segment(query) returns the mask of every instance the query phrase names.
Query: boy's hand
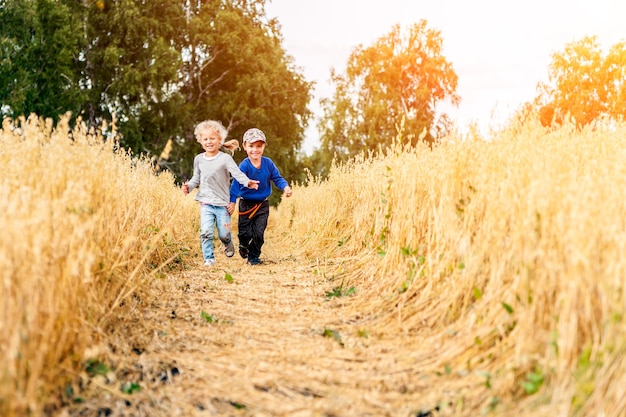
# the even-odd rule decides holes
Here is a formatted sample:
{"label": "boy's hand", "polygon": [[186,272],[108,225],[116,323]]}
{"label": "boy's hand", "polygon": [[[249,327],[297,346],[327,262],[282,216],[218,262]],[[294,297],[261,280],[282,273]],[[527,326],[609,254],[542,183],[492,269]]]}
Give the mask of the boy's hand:
{"label": "boy's hand", "polygon": [[229,214],[232,215],[234,213],[235,209],[235,203],[231,202],[226,207]]}
{"label": "boy's hand", "polygon": [[185,183],[184,185],[183,183],[182,189],[184,194],[187,195],[189,192],[189,187],[187,183]]}
{"label": "boy's hand", "polygon": [[258,190],[259,186],[259,181],[255,180],[250,180],[248,184],[248,188],[255,189],[253,190]]}
{"label": "boy's hand", "polygon": [[290,186],[286,186],[283,191],[284,191],[284,195],[287,197],[291,197],[292,193],[292,190]]}

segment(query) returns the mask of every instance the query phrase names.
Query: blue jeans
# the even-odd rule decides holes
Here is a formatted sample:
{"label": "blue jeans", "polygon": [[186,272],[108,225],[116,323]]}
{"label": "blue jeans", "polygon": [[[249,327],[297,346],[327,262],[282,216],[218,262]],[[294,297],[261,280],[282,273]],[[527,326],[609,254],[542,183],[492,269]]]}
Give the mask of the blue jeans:
{"label": "blue jeans", "polygon": [[230,243],[232,239],[231,234],[231,217],[225,206],[216,206],[205,204],[200,204],[201,236],[201,243],[204,260],[210,259],[214,259],[214,252],[213,243],[215,226],[217,227],[218,237],[224,244]]}

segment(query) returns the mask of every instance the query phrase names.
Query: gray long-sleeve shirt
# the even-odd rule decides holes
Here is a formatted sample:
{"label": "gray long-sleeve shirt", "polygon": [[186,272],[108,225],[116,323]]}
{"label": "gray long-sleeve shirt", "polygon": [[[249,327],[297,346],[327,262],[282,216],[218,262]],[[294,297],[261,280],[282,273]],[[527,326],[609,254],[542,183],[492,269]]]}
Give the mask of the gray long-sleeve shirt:
{"label": "gray long-sleeve shirt", "polygon": [[199,154],[194,158],[193,171],[193,175],[188,184],[189,190],[199,187],[198,193],[195,198],[199,202],[216,206],[226,206],[229,204],[230,182],[230,175],[241,184],[247,187],[250,180],[238,167],[233,158],[229,155],[220,151],[216,156],[208,158],[204,153]]}

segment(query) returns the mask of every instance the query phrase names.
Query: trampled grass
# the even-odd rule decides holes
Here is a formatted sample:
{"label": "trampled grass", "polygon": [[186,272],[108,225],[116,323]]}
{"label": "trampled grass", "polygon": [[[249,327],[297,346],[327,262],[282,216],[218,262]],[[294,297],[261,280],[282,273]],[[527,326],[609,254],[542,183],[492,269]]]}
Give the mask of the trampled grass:
{"label": "trampled grass", "polygon": [[[376,156],[360,156],[346,165],[335,167],[328,179],[300,186],[271,213],[269,228],[282,236],[268,244],[270,251],[297,259],[298,273],[271,261],[260,269],[237,266],[241,259],[224,259],[225,270],[188,271],[180,280],[167,271],[174,265],[188,266],[186,253],[198,258],[197,205],[184,196],[168,174],[154,175],[149,163],[114,150],[114,143],[63,124],[55,128],[34,117],[15,126],[5,124],[0,134],[2,238],[0,242],[1,297],[0,340],[4,361],[0,399],[0,415],[42,415],[58,406],[58,389],[112,373],[114,369],[134,369],[134,360],[168,367],[170,386],[126,378],[121,386],[96,385],[84,392],[134,396],[135,409],[164,416],[170,409],[202,414],[194,400],[244,415],[255,406],[267,410],[278,403],[285,410],[340,407],[347,414],[363,405],[386,411],[384,399],[414,411],[419,404],[431,404],[430,415],[619,416],[626,414],[626,342],[624,279],[626,271],[626,201],[626,125],[620,124],[579,131],[569,127],[549,131],[532,121],[498,131],[488,142],[473,133],[451,137],[437,147],[406,148],[400,143]],[[141,340],[125,348],[154,346],[152,354],[113,360],[107,337],[121,316],[127,318],[114,334]],[[255,338],[245,333],[246,308],[252,308],[263,353],[251,363]],[[267,367],[276,368],[281,355],[291,355],[285,363],[294,366],[273,379]],[[359,360],[385,354],[390,345],[398,348],[370,369]],[[353,376],[350,370],[377,370],[392,365],[388,373]],[[176,291],[175,301],[151,305],[151,299],[168,297],[167,291]],[[83,410],[97,413],[106,396]],[[239,384],[252,400],[234,396]],[[156,310],[152,314],[126,310],[139,307]],[[318,339],[330,341],[342,354],[332,351]],[[308,267],[320,279],[301,277]],[[336,373],[327,364],[336,364],[346,375]],[[65,392],[65,402],[82,400]],[[168,351],[170,338],[181,351]],[[300,292],[297,301],[279,299]],[[294,314],[295,328],[289,328],[288,314]],[[152,324],[143,323],[141,317],[156,316]],[[214,381],[209,392],[205,386],[207,375]],[[376,401],[363,401],[367,389]],[[151,285],[159,290],[143,297]],[[141,372],[158,375],[155,367]],[[397,368],[406,373],[394,380]],[[218,351],[203,351],[207,343]],[[276,314],[269,330],[263,327]]]}
{"label": "trampled grass", "polygon": [[431,346],[433,357],[414,360],[416,368],[456,378],[432,389],[455,394],[447,405],[461,414],[495,412],[511,415],[625,415],[626,366],[625,285],[626,275],[626,126],[622,124],[577,131],[570,127],[550,131],[531,121],[499,131],[488,142],[474,134],[454,136],[435,148],[404,148],[401,143],[375,157],[357,157],[352,162],[333,169],[327,181],[311,181],[307,188],[296,188],[292,199],[281,202],[276,219],[303,256],[316,257],[326,272],[347,287],[355,286],[357,296],[352,298],[354,313],[368,323],[369,331],[382,337],[397,337],[403,346]]}

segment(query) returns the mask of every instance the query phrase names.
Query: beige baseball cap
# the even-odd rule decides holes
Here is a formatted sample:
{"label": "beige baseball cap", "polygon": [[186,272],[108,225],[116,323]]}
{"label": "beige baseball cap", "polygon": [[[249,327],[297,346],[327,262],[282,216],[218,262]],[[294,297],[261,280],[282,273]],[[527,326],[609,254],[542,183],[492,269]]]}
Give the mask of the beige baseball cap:
{"label": "beige baseball cap", "polygon": [[243,142],[246,143],[253,143],[259,141],[266,143],[266,138],[264,132],[257,128],[251,128],[246,131],[243,136]]}

